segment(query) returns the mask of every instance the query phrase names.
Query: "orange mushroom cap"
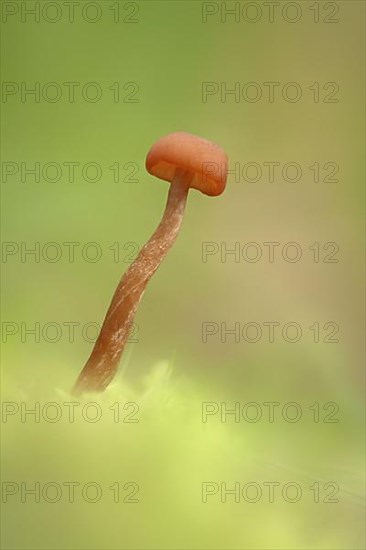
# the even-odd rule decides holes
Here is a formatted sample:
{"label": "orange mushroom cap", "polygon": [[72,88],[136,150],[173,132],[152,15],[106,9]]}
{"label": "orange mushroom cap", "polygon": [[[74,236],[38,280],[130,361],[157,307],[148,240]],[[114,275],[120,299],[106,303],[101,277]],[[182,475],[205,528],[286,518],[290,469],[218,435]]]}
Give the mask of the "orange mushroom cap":
{"label": "orange mushroom cap", "polygon": [[207,195],[214,196],[220,195],[225,189],[227,177],[228,159],[223,149],[214,143],[203,138],[184,132],[175,132],[160,138],[151,148],[146,158],[146,168],[149,173],[161,179],[172,182],[178,169],[189,173],[190,177],[189,185]]}

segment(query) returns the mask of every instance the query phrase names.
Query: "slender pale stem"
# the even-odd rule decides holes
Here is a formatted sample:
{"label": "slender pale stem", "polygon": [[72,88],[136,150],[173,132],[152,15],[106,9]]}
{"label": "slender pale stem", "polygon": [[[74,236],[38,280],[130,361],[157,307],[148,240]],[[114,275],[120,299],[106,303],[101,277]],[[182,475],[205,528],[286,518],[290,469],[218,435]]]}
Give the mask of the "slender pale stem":
{"label": "slender pale stem", "polygon": [[97,340],[90,356],[79,376],[73,390],[74,395],[87,391],[104,391],[115,375],[126,342],[128,338],[134,316],[147,284],[176,240],[182,221],[185,208],[190,181],[190,175],[178,170],[170,187],[166,207],[161,222],[150,239],[141,250],[137,258],[129,268],[120,281],[115,292],[105,318]]}

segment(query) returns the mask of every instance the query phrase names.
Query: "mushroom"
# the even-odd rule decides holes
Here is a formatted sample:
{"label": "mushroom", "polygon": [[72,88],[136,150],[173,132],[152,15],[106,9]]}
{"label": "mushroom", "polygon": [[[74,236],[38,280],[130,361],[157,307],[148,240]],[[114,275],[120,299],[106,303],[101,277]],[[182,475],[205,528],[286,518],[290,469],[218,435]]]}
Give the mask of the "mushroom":
{"label": "mushroom", "polygon": [[121,279],[115,292],[90,357],[81,372],[72,392],[77,395],[86,391],[104,391],[115,375],[130,329],[135,314],[148,282],[159,266],[176,239],[181,226],[189,188],[194,188],[207,195],[214,196],[220,195],[225,190],[227,175],[227,156],[219,146],[207,140],[185,132],[175,132],[161,138],[151,147],[146,159],[146,168],[149,173],[161,179],[171,182],[166,207],[161,221],[156,230]]}

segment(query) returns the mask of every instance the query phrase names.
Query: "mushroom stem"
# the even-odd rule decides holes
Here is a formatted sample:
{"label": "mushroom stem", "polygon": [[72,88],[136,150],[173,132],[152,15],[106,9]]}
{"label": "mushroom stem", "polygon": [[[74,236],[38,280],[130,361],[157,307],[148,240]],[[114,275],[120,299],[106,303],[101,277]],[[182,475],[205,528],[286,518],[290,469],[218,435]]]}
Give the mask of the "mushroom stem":
{"label": "mushroom stem", "polygon": [[192,175],[184,171],[177,169],[174,179],[170,187],[166,207],[161,222],[149,240],[141,250],[135,261],[131,265],[120,281],[115,292],[105,318],[97,340],[90,356],[79,376],[73,389],[73,394],[78,395],[86,391],[104,391],[115,375],[126,342],[128,338],[133,319],[148,282],[157,269],[176,239],[181,226],[187,198],[190,182]]}

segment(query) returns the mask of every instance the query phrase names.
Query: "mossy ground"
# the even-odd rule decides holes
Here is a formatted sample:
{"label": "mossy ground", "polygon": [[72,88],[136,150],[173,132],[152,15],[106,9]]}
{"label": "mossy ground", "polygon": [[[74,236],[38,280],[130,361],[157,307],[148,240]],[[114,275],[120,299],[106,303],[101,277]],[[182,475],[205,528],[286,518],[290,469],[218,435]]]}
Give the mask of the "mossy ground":
{"label": "mossy ground", "polygon": [[[317,455],[309,446],[312,429],[314,449],[321,445],[322,434],[309,424],[298,431],[288,426],[273,433],[274,425],[222,422],[218,416],[202,423],[202,403],[207,392],[174,371],[167,362],[154,367],[144,382],[144,389],[135,390],[120,381],[115,382],[104,394],[87,396],[77,400],[64,389],[49,389],[48,394],[12,387],[6,392],[5,401],[26,402],[28,409],[40,402],[40,422],[34,422],[34,416],[11,415],[3,425],[3,482],[14,482],[18,488],[17,494],[9,496],[3,507],[3,548],[85,549],[90,548],[202,549],[215,548],[323,548],[362,548],[362,534],[357,528],[363,523],[358,473],[339,469],[336,463],[318,462]],[[252,488],[238,503],[229,493],[226,503],[222,502],[221,488],[204,503],[202,497],[203,482],[212,482],[211,489],[225,482],[230,489],[239,481],[241,490],[246,483],[257,483],[263,492],[258,502],[249,502],[256,495]],[[336,503],[325,503],[323,492],[319,503],[314,503],[314,492],[308,488],[317,482],[322,486],[334,478],[340,486]],[[288,502],[281,495],[282,487],[289,482],[297,482],[303,491],[299,502]],[[39,481],[41,489],[40,502],[36,503],[32,495],[23,494],[21,483],[28,489],[33,487]],[[58,484],[62,490],[61,498],[52,504],[56,492],[50,487],[45,499],[42,490],[49,481]],[[92,486],[83,498],[82,491],[89,482],[98,484],[102,493],[97,502],[86,502],[97,497]],[[280,483],[273,502],[269,502],[267,482]],[[69,502],[70,481],[76,483],[73,503]],[[70,422],[70,402],[79,402],[74,411],[74,422]],[[56,415],[57,410],[63,413],[56,423],[46,419]],[[58,404],[45,409],[44,405],[51,402]],[[97,415],[101,416],[97,422],[91,421]]]}

